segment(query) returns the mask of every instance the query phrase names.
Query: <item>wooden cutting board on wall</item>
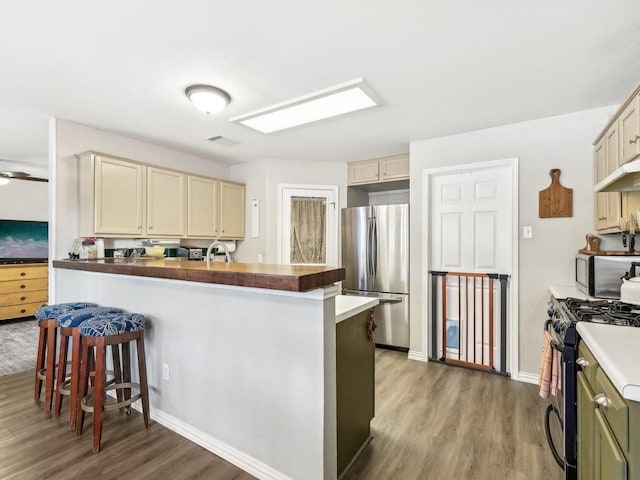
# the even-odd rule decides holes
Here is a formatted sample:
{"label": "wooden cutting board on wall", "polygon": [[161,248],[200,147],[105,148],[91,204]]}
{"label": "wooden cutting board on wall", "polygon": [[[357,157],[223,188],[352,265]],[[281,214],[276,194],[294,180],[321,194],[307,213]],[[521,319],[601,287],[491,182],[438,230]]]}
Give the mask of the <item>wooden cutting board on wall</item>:
{"label": "wooden cutting board on wall", "polygon": [[572,200],[573,192],[572,188],[567,188],[561,185],[559,180],[561,172],[560,168],[550,170],[551,182],[550,186],[543,190],[539,191],[539,218],[564,217],[572,217],[572,208],[573,204]]}

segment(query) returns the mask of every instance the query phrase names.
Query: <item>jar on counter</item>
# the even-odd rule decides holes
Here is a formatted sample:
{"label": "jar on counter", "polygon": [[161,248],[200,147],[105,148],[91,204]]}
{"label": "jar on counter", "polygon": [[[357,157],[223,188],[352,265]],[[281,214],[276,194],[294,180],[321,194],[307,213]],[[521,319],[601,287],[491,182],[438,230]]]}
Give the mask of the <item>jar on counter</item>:
{"label": "jar on counter", "polygon": [[89,260],[97,258],[97,249],[94,240],[87,239],[82,242],[82,246],[80,254],[80,259],[84,259]]}

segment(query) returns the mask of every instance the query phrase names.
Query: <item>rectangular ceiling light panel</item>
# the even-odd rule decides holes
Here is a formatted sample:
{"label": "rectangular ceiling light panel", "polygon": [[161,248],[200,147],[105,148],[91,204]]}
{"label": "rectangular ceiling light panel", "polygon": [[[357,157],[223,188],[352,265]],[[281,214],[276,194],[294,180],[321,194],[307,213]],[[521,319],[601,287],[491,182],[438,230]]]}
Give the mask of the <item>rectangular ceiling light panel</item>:
{"label": "rectangular ceiling light panel", "polygon": [[318,93],[257,112],[231,119],[231,121],[237,122],[263,133],[270,133],[305,124],[372,107],[377,105],[376,101],[362,88],[362,78],[354,82],[350,82]]}

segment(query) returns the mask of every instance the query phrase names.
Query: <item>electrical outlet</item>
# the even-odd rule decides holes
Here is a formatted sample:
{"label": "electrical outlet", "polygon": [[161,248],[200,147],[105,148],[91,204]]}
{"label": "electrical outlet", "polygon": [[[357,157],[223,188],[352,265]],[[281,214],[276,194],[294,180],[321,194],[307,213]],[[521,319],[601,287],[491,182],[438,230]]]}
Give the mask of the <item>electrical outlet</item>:
{"label": "electrical outlet", "polygon": [[169,381],[170,377],[170,372],[169,365],[165,363],[163,365],[163,372],[162,374],[163,380]]}
{"label": "electrical outlet", "polygon": [[262,254],[258,254],[257,257],[257,262],[259,263],[263,263],[263,258]]}

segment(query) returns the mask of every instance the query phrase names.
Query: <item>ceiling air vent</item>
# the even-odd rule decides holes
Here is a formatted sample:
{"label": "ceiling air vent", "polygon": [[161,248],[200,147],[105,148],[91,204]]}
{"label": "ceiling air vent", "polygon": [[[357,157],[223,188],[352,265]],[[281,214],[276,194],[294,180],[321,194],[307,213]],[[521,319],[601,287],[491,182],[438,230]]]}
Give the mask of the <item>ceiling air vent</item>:
{"label": "ceiling air vent", "polygon": [[207,138],[208,142],[209,141],[216,144],[224,146],[231,146],[239,144],[240,142],[227,138],[221,135],[217,135]]}

